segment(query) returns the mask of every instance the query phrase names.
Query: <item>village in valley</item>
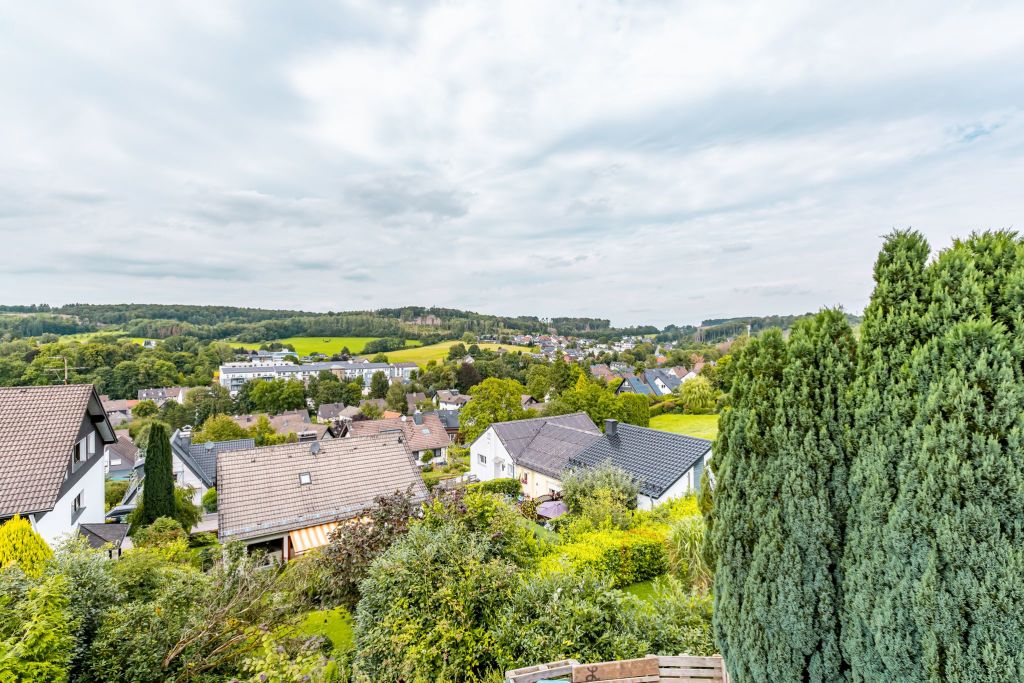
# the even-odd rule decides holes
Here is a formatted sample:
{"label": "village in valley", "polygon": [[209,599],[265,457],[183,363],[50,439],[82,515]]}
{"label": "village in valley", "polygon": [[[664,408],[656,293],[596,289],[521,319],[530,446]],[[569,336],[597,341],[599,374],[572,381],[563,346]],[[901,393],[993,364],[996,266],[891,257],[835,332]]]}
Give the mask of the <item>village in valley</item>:
{"label": "village in valley", "polygon": [[1024,2],[894,3],[471,0],[145,3],[70,0],[6,4],[0,31],[0,683],[1024,683],[1024,232],[1016,228],[1024,211]]}

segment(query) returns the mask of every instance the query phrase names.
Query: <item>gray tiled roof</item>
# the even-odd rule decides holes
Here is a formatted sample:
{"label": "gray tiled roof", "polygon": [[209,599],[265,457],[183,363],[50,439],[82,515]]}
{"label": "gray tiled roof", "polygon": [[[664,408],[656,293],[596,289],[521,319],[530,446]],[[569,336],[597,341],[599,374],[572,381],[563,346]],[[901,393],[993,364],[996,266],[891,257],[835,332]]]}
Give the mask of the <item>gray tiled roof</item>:
{"label": "gray tiled roof", "polygon": [[[0,387],[0,516],[36,512],[52,509],[69,466],[73,448],[87,411],[100,421],[100,438],[103,443],[113,443],[114,434],[92,385],[59,385],[55,386]],[[97,450],[102,450],[103,444],[97,443]]]}
{"label": "gray tiled roof", "polygon": [[318,419],[323,420],[331,420],[340,416],[341,412],[345,407],[345,403],[337,403],[321,404],[318,409]]}
{"label": "gray tiled roof", "polygon": [[192,444],[191,437],[176,431],[171,438],[172,450],[187,467],[202,480],[207,487],[215,487],[217,480],[217,461],[219,454],[230,451],[255,448],[255,439],[240,439]]}
{"label": "gray tiled roof", "polygon": [[452,430],[456,431],[460,429],[460,415],[459,411],[450,409],[439,409],[433,412],[435,412],[447,430]]}
{"label": "gray tiled roof", "polygon": [[517,460],[528,447],[530,443],[546,424],[550,424],[573,428],[594,433],[600,432],[587,414],[582,412],[572,414],[495,423],[490,426],[501,441],[512,458]]}
{"label": "gray tiled roof", "polygon": [[[418,468],[405,445],[393,432],[378,435],[248,449],[224,454],[218,461],[218,528],[222,540],[244,539],[272,535],[351,517],[372,505],[375,498],[411,488],[417,500],[426,499],[427,492]],[[299,473],[309,473],[310,484],[300,484]]]}
{"label": "gray tiled roof", "polygon": [[694,466],[712,448],[712,443],[706,440],[627,424],[618,423],[615,435],[606,434],[570,460],[568,468],[585,468],[597,466],[607,461],[634,476],[640,485],[640,493],[657,499],[682,476]]}
{"label": "gray tiled roof", "polygon": [[119,547],[126,536],[130,527],[130,524],[111,523],[107,524],[101,523],[93,524],[79,524],[79,533],[87,539],[91,547],[95,549],[111,544],[115,547]]}
{"label": "gray tiled roof", "polygon": [[552,477],[559,477],[571,458],[581,452],[596,440],[602,438],[600,432],[596,430],[574,428],[548,422],[540,429],[522,452],[515,459],[516,464]]}

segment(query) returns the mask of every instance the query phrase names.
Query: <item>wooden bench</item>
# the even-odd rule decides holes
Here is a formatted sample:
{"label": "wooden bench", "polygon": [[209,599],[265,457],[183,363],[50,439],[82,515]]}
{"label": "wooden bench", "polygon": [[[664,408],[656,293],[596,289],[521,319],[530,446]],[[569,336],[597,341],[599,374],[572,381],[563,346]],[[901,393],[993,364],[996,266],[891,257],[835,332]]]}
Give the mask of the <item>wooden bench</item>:
{"label": "wooden bench", "polygon": [[571,659],[507,671],[505,677],[507,683],[535,683],[542,680],[566,679],[576,683],[723,683],[731,683],[720,654],[710,657],[678,656],[661,656],[649,655],[641,659],[591,664],[581,664]]}

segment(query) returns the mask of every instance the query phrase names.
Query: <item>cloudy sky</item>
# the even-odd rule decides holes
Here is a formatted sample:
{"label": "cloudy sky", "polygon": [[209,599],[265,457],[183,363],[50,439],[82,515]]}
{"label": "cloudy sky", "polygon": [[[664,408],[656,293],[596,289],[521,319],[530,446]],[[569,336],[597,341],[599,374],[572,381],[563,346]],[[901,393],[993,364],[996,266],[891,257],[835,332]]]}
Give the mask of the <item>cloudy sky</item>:
{"label": "cloudy sky", "polygon": [[0,301],[201,303],[334,310],[418,304],[457,307],[495,313],[610,317],[615,324],[695,322],[707,317],[802,312],[833,304],[858,313],[870,294],[872,261],[885,232],[910,225],[926,233],[936,248],[977,228],[1024,226],[1024,2],[934,3],[710,2],[376,2],[86,2],[78,3],[6,2],[0,27]]}

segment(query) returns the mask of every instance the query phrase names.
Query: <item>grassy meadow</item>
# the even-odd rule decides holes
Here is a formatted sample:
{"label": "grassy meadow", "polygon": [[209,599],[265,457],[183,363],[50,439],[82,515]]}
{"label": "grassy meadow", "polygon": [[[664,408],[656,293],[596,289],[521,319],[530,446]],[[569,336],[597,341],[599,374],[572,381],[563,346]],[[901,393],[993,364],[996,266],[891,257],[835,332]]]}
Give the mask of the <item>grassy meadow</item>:
{"label": "grassy meadow", "polygon": [[664,414],[650,418],[650,428],[711,440],[715,440],[718,433],[718,415]]}
{"label": "grassy meadow", "polygon": [[[433,360],[439,362],[447,358],[449,350],[453,345],[464,342],[454,341],[446,341],[441,343],[413,348],[408,348],[397,351],[387,352],[388,362],[414,362],[422,366]],[[481,343],[477,345],[482,349],[496,350],[500,347],[510,352],[520,351],[527,352],[531,351],[530,347],[525,347],[505,344],[487,343]],[[468,347],[469,343],[464,345]]]}

